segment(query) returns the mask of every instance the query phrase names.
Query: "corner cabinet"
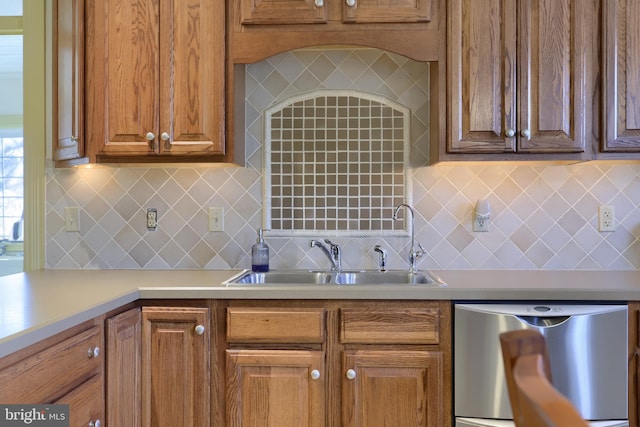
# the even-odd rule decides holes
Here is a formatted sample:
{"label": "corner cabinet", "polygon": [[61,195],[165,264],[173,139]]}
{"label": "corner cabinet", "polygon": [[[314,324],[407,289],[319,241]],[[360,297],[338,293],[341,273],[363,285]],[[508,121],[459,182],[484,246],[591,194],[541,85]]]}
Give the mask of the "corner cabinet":
{"label": "corner cabinet", "polygon": [[132,309],[107,320],[107,418],[109,425],[144,426],[171,426],[202,427],[209,426],[210,414],[210,322],[209,309],[205,307],[144,307]]}
{"label": "corner cabinet", "polygon": [[231,301],[226,309],[225,357],[226,361],[226,425],[233,427],[260,427],[341,425],[347,427],[374,427],[392,425],[407,427],[438,427],[451,424],[451,390],[449,378],[451,371],[450,304],[446,302],[380,301],[300,301],[293,305],[283,302],[249,301]]}
{"label": "corner cabinet", "polygon": [[225,9],[223,0],[98,0],[86,3],[86,80],[86,96],[85,111],[87,151],[91,162],[126,162],[223,161],[228,153],[224,138],[225,56],[224,18]]}
{"label": "corner cabinet", "polygon": [[543,0],[532,2],[509,0],[452,0],[449,4],[447,25],[448,37],[448,135],[442,160],[454,160],[457,154],[486,154],[475,159],[495,160],[524,158],[532,160],[532,155],[547,155],[541,159],[575,159],[586,160],[592,156],[592,99],[595,85],[592,69],[596,47],[593,42],[593,31],[597,9],[593,0]]}
{"label": "corner cabinet", "polygon": [[602,83],[603,115],[603,135],[601,147],[601,151],[606,154],[617,153],[625,158],[629,158],[624,154],[640,152],[640,28],[634,18],[640,16],[640,2],[636,0],[607,0],[602,3],[603,13],[602,45],[603,51],[603,74]]}

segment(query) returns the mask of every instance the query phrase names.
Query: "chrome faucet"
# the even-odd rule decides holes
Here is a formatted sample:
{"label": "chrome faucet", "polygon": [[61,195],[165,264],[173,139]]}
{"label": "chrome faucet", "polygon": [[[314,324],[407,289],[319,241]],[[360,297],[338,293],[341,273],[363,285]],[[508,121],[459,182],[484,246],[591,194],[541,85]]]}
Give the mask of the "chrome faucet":
{"label": "chrome faucet", "polygon": [[379,261],[379,271],[383,272],[386,271],[386,263],[387,251],[380,246],[382,245],[375,245],[374,247],[374,251],[379,253],[380,254]]}
{"label": "chrome faucet", "polygon": [[417,262],[420,258],[426,254],[426,252],[421,244],[419,242],[418,245],[419,249],[416,249],[415,244],[415,233],[414,229],[415,219],[415,214],[413,208],[407,204],[403,203],[396,207],[395,211],[392,218],[394,220],[398,220],[397,216],[400,209],[404,206],[411,214],[411,246],[408,257],[411,268],[411,272],[417,272]]}
{"label": "chrome faucet", "polygon": [[338,271],[338,272],[342,270],[341,259],[341,249],[339,245],[333,244],[330,240],[326,239],[323,241],[330,247],[328,247],[319,240],[311,240],[309,244],[310,248],[316,247],[320,248],[330,261],[332,265],[331,271]]}

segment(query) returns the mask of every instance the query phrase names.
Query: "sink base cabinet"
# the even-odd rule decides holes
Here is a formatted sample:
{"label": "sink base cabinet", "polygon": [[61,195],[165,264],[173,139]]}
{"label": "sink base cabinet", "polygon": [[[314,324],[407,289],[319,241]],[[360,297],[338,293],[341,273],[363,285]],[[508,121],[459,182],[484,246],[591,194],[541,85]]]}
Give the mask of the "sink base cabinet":
{"label": "sink base cabinet", "polygon": [[[451,388],[448,380],[451,370],[450,304],[446,302],[382,301],[297,301],[295,307],[286,302],[264,301],[232,301],[219,307],[218,319],[226,319],[226,332],[220,339],[225,351],[226,425],[234,427],[318,426],[371,427],[394,425],[409,427],[439,427],[451,424]],[[309,328],[299,328],[303,324]]]}

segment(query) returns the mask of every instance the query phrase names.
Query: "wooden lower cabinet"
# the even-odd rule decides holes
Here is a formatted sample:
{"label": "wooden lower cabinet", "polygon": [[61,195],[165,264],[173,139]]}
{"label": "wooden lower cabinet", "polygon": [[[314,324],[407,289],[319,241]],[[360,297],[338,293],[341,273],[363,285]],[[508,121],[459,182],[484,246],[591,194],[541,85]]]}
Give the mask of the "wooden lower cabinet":
{"label": "wooden lower cabinet", "polygon": [[109,425],[116,427],[142,426],[165,427],[205,427],[210,425],[210,317],[208,307],[143,307],[133,309],[111,318],[107,322],[108,361],[107,402]]}
{"label": "wooden lower cabinet", "polygon": [[104,419],[103,350],[103,329],[101,325],[102,319],[97,318],[76,326],[17,352],[0,359],[0,402],[4,404],[69,404],[70,426],[86,426],[98,422],[102,423]]}
{"label": "wooden lower cabinet", "polygon": [[375,351],[364,350],[343,352],[343,378],[342,383],[343,427],[383,427],[391,425],[406,426],[443,426],[443,353],[426,351]]}
{"label": "wooden lower cabinet", "polygon": [[326,374],[323,351],[273,350],[226,350],[227,385],[227,427],[295,426],[300,427],[325,427],[325,410]]}
{"label": "wooden lower cabinet", "polygon": [[226,331],[222,344],[225,348],[226,425],[230,427],[314,427],[318,426],[369,427],[385,426],[422,427],[439,427],[451,425],[451,353],[450,302],[380,301],[299,301],[294,302],[232,301],[222,308],[226,314]]}

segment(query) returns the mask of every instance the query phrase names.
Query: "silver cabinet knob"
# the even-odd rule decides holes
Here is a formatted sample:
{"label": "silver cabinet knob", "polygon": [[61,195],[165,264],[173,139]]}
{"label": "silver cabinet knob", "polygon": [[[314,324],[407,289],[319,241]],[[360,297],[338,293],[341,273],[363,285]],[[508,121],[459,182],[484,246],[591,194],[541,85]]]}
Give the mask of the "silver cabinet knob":
{"label": "silver cabinet knob", "polygon": [[155,140],[155,136],[154,133],[150,132],[149,131],[146,135],[146,139],[149,141],[151,141]]}
{"label": "silver cabinet knob", "polygon": [[70,138],[72,142],[77,143],[78,141],[78,137],[73,135]]}
{"label": "silver cabinet knob", "polygon": [[523,129],[520,133],[522,137],[529,139],[530,135],[530,131],[527,129]]}
{"label": "silver cabinet knob", "polygon": [[197,325],[195,328],[195,333],[198,335],[203,335],[205,331],[205,327],[202,325]]}
{"label": "silver cabinet knob", "polygon": [[88,427],[101,427],[101,422],[98,418],[97,420],[93,420],[89,422]]}
{"label": "silver cabinet knob", "polygon": [[346,373],[346,377],[351,380],[355,378],[356,378],[356,371],[352,369],[348,369]]}
{"label": "silver cabinet knob", "polygon": [[508,129],[507,131],[506,129],[505,135],[510,138],[514,136],[515,135],[515,131],[512,129]]}
{"label": "silver cabinet knob", "polygon": [[319,370],[314,369],[314,370],[311,371],[311,377],[314,381],[315,380],[319,379],[321,375]]}
{"label": "silver cabinet knob", "polygon": [[89,358],[97,358],[100,354],[100,348],[96,346],[96,347],[88,349],[87,354]]}
{"label": "silver cabinet knob", "polygon": [[170,136],[167,132],[163,132],[161,135],[161,139],[164,141],[168,141],[170,140]]}
{"label": "silver cabinet knob", "polygon": [[352,7],[354,7],[356,4],[356,0],[346,0],[346,2],[347,6]]}
{"label": "silver cabinet knob", "polygon": [[315,2],[314,2],[316,7],[323,7],[324,5],[324,1],[322,0],[315,0]]}

